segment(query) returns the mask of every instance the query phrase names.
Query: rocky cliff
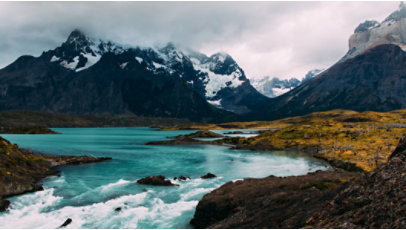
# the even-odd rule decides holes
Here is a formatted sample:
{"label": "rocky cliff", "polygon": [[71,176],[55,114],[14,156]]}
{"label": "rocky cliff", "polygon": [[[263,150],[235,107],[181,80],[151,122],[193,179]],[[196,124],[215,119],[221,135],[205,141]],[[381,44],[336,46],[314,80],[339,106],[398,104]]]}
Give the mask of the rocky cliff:
{"label": "rocky cliff", "polygon": [[195,214],[191,224],[198,228],[406,228],[406,218],[406,135],[400,141],[398,146],[387,162],[368,174],[352,173],[339,170],[333,171],[320,171],[303,176],[295,176],[280,178],[271,176],[263,179],[247,179],[240,181],[230,182],[204,196],[197,206]]}

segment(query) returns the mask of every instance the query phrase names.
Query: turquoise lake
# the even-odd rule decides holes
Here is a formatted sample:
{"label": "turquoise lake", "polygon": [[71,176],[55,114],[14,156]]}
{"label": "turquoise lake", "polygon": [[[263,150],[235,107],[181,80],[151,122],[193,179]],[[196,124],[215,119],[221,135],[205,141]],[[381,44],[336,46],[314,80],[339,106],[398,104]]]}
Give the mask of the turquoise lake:
{"label": "turquoise lake", "polygon": [[[74,221],[65,228],[193,228],[189,224],[198,201],[207,193],[227,182],[250,177],[265,177],[271,175],[280,176],[301,175],[312,171],[329,169],[326,163],[299,153],[279,151],[271,152],[257,152],[238,150],[232,150],[227,147],[207,145],[201,146],[146,146],[146,142],[166,139],[166,137],[190,133],[194,131],[158,131],[148,128],[55,128],[54,130],[63,134],[53,135],[0,135],[21,147],[56,155],[91,155],[101,157],[112,157],[113,160],[99,163],[59,167],[60,177],[52,176],[42,180],[45,190],[9,198],[12,207],[9,212],[0,213],[0,228],[58,228],[68,217]],[[192,177],[187,181],[172,181],[180,186],[169,187],[149,186],[134,183],[140,178],[160,174],[170,178],[182,175]],[[199,177],[209,172],[216,174],[217,178],[204,180]],[[219,133],[225,133],[234,130],[214,130]],[[122,211],[115,211],[119,206]]]}

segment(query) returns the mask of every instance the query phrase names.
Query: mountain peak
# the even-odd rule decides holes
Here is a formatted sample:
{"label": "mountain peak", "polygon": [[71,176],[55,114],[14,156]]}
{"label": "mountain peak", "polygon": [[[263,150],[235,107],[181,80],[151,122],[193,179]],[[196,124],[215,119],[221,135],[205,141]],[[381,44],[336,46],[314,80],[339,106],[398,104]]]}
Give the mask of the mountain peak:
{"label": "mountain peak", "polygon": [[87,38],[85,34],[80,30],[78,29],[74,29],[70,34],[68,37],[67,42],[68,43],[75,43],[75,42],[87,40]]}
{"label": "mountain peak", "polygon": [[341,62],[354,57],[366,51],[379,45],[386,44],[393,44],[398,46],[404,50],[406,50],[406,31],[402,28],[405,28],[406,24],[406,8],[405,3],[401,2],[398,9],[389,15],[384,21],[380,23],[376,21],[372,20],[368,20],[362,23],[355,29],[354,34],[350,36],[349,43],[349,50],[347,53],[340,61]]}
{"label": "mountain peak", "polygon": [[406,7],[403,1],[399,3],[399,8],[388,16],[384,21],[385,22],[395,21],[399,21],[403,18],[406,18]]}

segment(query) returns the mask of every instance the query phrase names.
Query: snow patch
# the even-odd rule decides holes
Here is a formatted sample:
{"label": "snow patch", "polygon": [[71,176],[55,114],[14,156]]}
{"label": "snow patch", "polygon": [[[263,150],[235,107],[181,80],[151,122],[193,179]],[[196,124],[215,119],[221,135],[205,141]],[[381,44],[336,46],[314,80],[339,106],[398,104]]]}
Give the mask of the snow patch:
{"label": "snow patch", "polygon": [[125,68],[128,64],[128,62],[127,62],[120,64],[120,68],[122,69],[126,69]]}
{"label": "snow patch", "polygon": [[67,61],[63,61],[59,64],[62,66],[68,69],[74,70],[76,67],[79,61],[79,56],[76,56],[73,60],[73,62],[68,63]]}
{"label": "snow patch", "polygon": [[55,62],[60,60],[60,58],[55,56],[56,55],[52,56],[52,59],[51,57],[50,62]]}
{"label": "snow patch", "polygon": [[81,53],[81,55],[83,55],[87,60],[86,64],[83,67],[76,69],[76,72],[78,72],[88,68],[92,66],[100,60],[101,56],[100,54],[92,55],[94,54],[88,53]]}
{"label": "snow patch", "polygon": [[275,96],[275,97],[279,96],[288,92],[292,89],[294,88],[282,88],[284,89],[280,88],[273,88],[273,93]]}
{"label": "snow patch", "polygon": [[166,67],[167,66],[154,62],[152,62],[152,63],[156,70],[157,69],[161,68],[165,69]]}
{"label": "snow patch", "polygon": [[221,105],[221,100],[223,99],[218,99],[220,100],[207,100],[207,102],[217,107],[220,107]]}
{"label": "snow patch", "polygon": [[234,88],[240,86],[244,81],[238,79],[242,76],[242,72],[238,69],[229,75],[225,75],[217,74],[210,70],[210,68],[213,63],[209,63],[201,64],[199,60],[195,58],[191,58],[191,60],[195,70],[199,71],[207,75],[207,77],[205,78],[203,83],[205,84],[206,94],[204,95],[208,98],[211,98],[215,96],[222,89],[228,87]]}
{"label": "snow patch", "polygon": [[138,62],[139,63],[141,64],[143,62],[143,58],[139,57],[135,57],[135,58]]}

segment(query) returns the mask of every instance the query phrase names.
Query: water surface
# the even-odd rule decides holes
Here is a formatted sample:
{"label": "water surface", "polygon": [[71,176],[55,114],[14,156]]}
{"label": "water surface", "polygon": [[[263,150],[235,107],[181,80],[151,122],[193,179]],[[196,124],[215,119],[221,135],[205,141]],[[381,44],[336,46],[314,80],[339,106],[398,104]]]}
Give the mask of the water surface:
{"label": "water surface", "polygon": [[[294,152],[255,152],[240,150],[231,150],[226,147],[209,145],[201,146],[148,146],[143,144],[150,141],[164,140],[168,136],[187,134],[194,131],[158,131],[148,128],[57,128],[53,130],[63,133],[58,135],[1,135],[5,138],[22,147],[50,154],[69,155],[91,155],[99,157],[113,157],[111,161],[84,165],[60,167],[61,173],[60,177],[54,176],[42,180],[46,190],[18,196],[8,199],[12,202],[11,211],[0,214],[0,228],[58,228],[68,217],[74,221],[66,228],[191,228],[189,221],[193,216],[196,205],[203,195],[229,181],[252,177],[301,175],[311,171],[324,170],[329,166],[320,161]],[[146,176],[160,174],[170,178],[182,175],[191,177],[191,180],[182,182],[172,181],[181,186],[171,187],[163,187],[140,185],[134,182]],[[199,177],[209,172],[216,174],[217,178],[204,180]],[[224,133],[234,130],[215,130],[215,132]],[[120,211],[114,210],[121,207]]]}

